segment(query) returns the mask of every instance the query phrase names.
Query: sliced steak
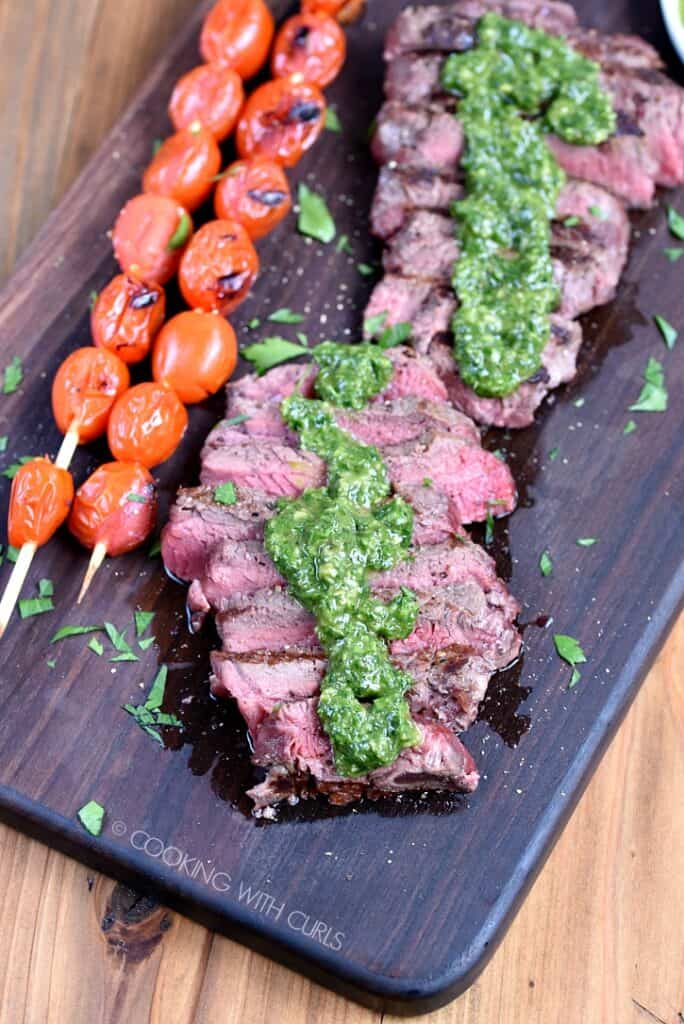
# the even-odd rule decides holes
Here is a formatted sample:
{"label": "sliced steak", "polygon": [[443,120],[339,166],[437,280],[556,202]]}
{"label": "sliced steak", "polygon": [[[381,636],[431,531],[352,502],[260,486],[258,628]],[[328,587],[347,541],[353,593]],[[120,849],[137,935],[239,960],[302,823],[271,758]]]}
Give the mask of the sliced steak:
{"label": "sliced steak", "polygon": [[451,332],[451,322],[457,307],[457,302],[450,284],[436,286],[427,281],[387,273],[374,288],[364,315],[364,320],[385,313],[387,326],[409,321],[412,327],[411,341],[417,352],[423,354],[427,353],[433,340],[448,338]]}
{"label": "sliced steak", "polygon": [[[389,385],[371,404],[408,397],[421,398],[436,402],[446,401],[447,397],[446,389],[428,358],[420,354],[413,348],[398,346],[386,351],[394,366],[394,373]],[[400,322],[388,318],[387,323]]]}
{"label": "sliced steak", "polygon": [[395,591],[404,586],[422,594],[430,594],[441,588],[475,581],[486,594],[495,591],[505,599],[512,600],[503,582],[498,578],[494,561],[483,548],[463,536],[443,545],[428,546],[418,549],[411,560],[402,563],[393,569],[371,575],[371,584],[373,591]]}
{"label": "sliced steak", "polygon": [[335,418],[341,428],[363,443],[376,446],[381,450],[424,438],[437,429],[466,443],[480,447],[481,441],[479,432],[471,420],[445,403],[413,398],[405,398],[376,403],[360,411],[338,411]]}
{"label": "sliced steak", "polygon": [[365,793],[376,796],[414,789],[430,789],[472,791],[476,788],[479,777],[471,756],[457,737],[441,724],[416,719],[422,738],[421,745],[403,751],[392,765],[356,779],[344,779],[335,772],[331,747],[318,719],[315,698],[285,703],[272,712],[258,728],[254,746],[254,762],[270,769],[265,782],[249,791],[258,812],[282,800],[310,796],[317,792],[326,794],[332,803],[343,804],[357,799]]}
{"label": "sliced steak", "polygon": [[403,167],[436,172],[451,175],[460,162],[464,145],[464,137],[462,125],[448,108],[440,104],[412,109],[401,103],[388,101],[382,107],[377,117],[371,148],[375,160],[381,165],[393,161]]}
{"label": "sliced steak", "polygon": [[463,533],[458,506],[450,497],[432,486],[431,481],[427,480],[418,485],[402,485],[402,496],[414,509],[414,522],[413,537],[415,545],[439,544]]}
{"label": "sliced steak", "polygon": [[264,653],[236,658],[221,652],[212,652],[211,659],[212,668],[211,691],[216,698],[235,700],[252,736],[256,735],[259,726],[278,704],[306,699],[317,695],[326,669],[326,660],[322,657],[304,657],[280,652],[276,658]]}
{"label": "sliced steak", "polygon": [[285,582],[267,554],[262,544],[256,541],[238,542],[224,541],[213,549],[203,572],[196,582],[193,594],[188,596],[189,608],[191,612],[206,610],[207,603],[216,613],[244,607],[244,599],[262,591],[285,586]]}
{"label": "sliced steak", "polygon": [[[216,623],[223,650],[232,655],[246,655],[258,652],[271,654],[295,652],[304,653],[320,653],[321,649],[317,638],[315,618],[282,587],[260,590],[243,595],[247,599],[236,607],[218,614]],[[238,603],[241,595],[233,594],[232,587],[225,598],[226,603]]]}
{"label": "sliced steak", "polygon": [[503,398],[486,398],[478,395],[461,380],[451,346],[437,340],[430,349],[430,356],[447,389],[450,402],[477,422],[500,427],[523,428],[533,423],[535,412],[549,391],[573,379],[576,373],[577,357],[582,341],[582,331],[579,323],[554,316],[551,320],[552,331],[550,340],[542,354],[542,365],[532,378],[520,386],[511,394]]}
{"label": "sliced steak", "polygon": [[477,717],[479,706],[484,698],[491,675],[491,670],[484,660],[458,647],[441,649],[429,661],[422,655],[412,658],[403,658],[401,662],[403,668],[412,675],[414,683],[407,695],[413,714],[427,720],[434,720],[443,724],[452,732],[459,733],[466,730]]}
{"label": "sliced steak", "polygon": [[459,248],[455,233],[455,224],[450,216],[426,210],[416,210],[408,216],[402,228],[393,235],[383,254],[383,265],[386,273],[447,284],[451,281],[454,267],[459,254]]}
{"label": "sliced steak", "polygon": [[274,514],[277,500],[260,492],[243,490],[239,494],[239,499],[233,506],[214,502],[212,487],[180,488],[161,537],[162,556],[166,569],[178,579],[190,581],[201,575],[215,546],[225,540],[238,541],[263,539],[264,522]]}
{"label": "sliced steak", "polygon": [[397,232],[404,225],[408,212],[413,210],[442,211],[447,210],[451,202],[463,196],[463,186],[456,181],[429,170],[419,170],[413,171],[386,165],[381,167],[370,216],[371,230],[379,238],[386,239]]}
{"label": "sliced steak", "polygon": [[326,477],[325,463],[315,455],[268,438],[254,438],[220,424],[209,434],[201,455],[202,467],[200,478],[203,484],[214,486],[225,481],[233,481],[239,489],[246,488],[257,490],[272,496],[296,496],[306,489],[323,485]]}

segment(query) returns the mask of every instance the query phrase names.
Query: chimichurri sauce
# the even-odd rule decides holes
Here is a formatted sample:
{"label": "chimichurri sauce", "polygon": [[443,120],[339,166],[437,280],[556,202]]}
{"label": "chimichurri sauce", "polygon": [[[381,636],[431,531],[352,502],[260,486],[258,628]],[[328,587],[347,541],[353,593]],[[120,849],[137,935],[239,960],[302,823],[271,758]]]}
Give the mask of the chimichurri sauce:
{"label": "chimichurri sauce", "polygon": [[[386,640],[408,636],[414,628],[418,610],[416,596],[405,588],[387,605],[371,595],[368,573],[393,567],[407,557],[413,534],[413,509],[399,497],[391,497],[386,467],[377,449],[357,441],[336,425],[332,405],[296,394],[282,403],[284,421],[299,433],[302,446],[322,457],[328,464],[327,487],[308,490],[295,499],[282,499],[276,516],[266,524],[265,542],[267,551],[286,580],[294,597],[317,617],[317,635],[328,657],[328,670],[321,687],[318,714],[332,744],[337,771],[344,776],[356,776],[393,762],[403,748],[421,739],[410,715],[405,693],[412,684],[411,677],[391,664]],[[361,346],[348,346],[351,353]]]}
{"label": "chimichurri sauce", "polygon": [[390,359],[377,344],[363,343],[352,345],[325,341],[315,347],[313,357],[319,368],[315,383],[315,390],[318,397],[335,405],[359,410],[364,407],[369,399],[384,389],[392,378],[393,365]]}
{"label": "chimichurri sauce", "polygon": [[615,132],[616,118],[608,95],[601,89],[598,65],[572,50],[564,40],[488,12],[478,23],[478,44],[470,51],[449,55],[442,69],[442,86],[460,97],[458,116],[464,127],[467,149],[463,160],[468,198],[451,205],[457,221],[461,252],[452,281],[460,303],[453,321],[455,356],[462,379],[480,395],[498,397],[509,394],[540,367],[542,352],[550,336],[549,314],[557,307],[559,299],[550,256],[550,224],[565,176],[543,138],[551,131],[572,144],[598,144]]}

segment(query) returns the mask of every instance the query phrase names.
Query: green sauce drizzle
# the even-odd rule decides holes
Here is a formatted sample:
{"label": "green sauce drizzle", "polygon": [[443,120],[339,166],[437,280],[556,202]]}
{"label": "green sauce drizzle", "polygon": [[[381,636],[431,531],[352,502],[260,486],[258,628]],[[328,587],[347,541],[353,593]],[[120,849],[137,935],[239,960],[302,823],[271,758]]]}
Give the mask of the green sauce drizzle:
{"label": "green sauce drizzle", "polygon": [[539,368],[542,352],[550,336],[549,315],[560,301],[549,250],[550,224],[565,176],[545,142],[545,133],[553,132],[572,144],[598,144],[615,132],[616,118],[609,98],[600,87],[599,66],[572,50],[565,41],[490,12],[478,22],[478,44],[473,50],[448,56],[442,71],[442,86],[460,97],[458,116],[464,127],[467,144],[464,165],[468,197],[452,204],[462,250],[452,280],[461,304],[454,318],[455,355],[462,379],[480,395],[495,397],[507,395]]}
{"label": "green sauce drizzle", "polygon": [[319,368],[315,384],[315,391],[318,396],[334,405],[358,410],[364,407],[369,399],[384,389],[393,377],[393,363],[377,344],[363,343],[352,345],[325,341],[315,347],[313,357]]}
{"label": "green sauce drizzle", "polygon": [[[336,425],[331,405],[295,394],[282,403],[283,418],[299,434],[303,448],[314,452],[328,462],[328,486],[310,490],[295,499],[281,499],[278,514],[266,524],[265,547],[297,600],[317,617],[317,635],[328,657],[328,669],[321,687],[318,714],[332,744],[337,770],[344,776],[360,775],[393,762],[403,748],[419,742],[420,735],[411,718],[405,694],[413,682],[409,675],[393,666],[388,655],[386,640],[409,636],[415,625],[419,605],[414,594],[405,588],[387,605],[370,594],[368,572],[392,568],[408,556],[413,530],[413,509],[399,497],[390,498],[390,485],[386,468],[377,448],[358,442]],[[343,346],[353,353],[363,346]]]}

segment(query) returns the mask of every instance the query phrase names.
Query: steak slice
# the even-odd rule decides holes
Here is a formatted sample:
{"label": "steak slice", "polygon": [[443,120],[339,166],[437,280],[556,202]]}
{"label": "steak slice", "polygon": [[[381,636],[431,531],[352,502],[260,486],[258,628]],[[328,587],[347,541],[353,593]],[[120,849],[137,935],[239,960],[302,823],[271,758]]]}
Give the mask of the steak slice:
{"label": "steak slice", "polygon": [[437,341],[431,346],[430,357],[448,390],[449,400],[459,409],[479,423],[501,427],[522,428],[533,423],[535,412],[549,391],[573,379],[576,373],[577,357],[582,341],[582,331],[579,323],[553,316],[551,320],[551,337],[542,354],[542,365],[530,380],[523,383],[511,394],[502,398],[487,398],[478,395],[461,380],[451,347],[445,343]]}
{"label": "steak slice", "polygon": [[448,339],[451,334],[451,322],[457,307],[457,301],[450,284],[436,286],[427,281],[387,273],[374,287],[364,315],[365,321],[374,316],[385,313],[387,326],[409,321],[412,328],[411,341],[417,352],[425,355],[434,339]]}
{"label": "steak slice", "polygon": [[170,509],[168,521],[163,529],[161,537],[162,556],[166,570],[180,580],[193,580],[201,575],[215,546],[225,540],[238,541],[263,539],[264,522],[275,513],[276,503],[274,498],[257,491],[241,490],[238,501],[233,506],[214,502],[212,487],[180,488],[175,503]]}
{"label": "steak slice", "polygon": [[464,137],[462,125],[447,106],[438,104],[417,108],[409,108],[402,103],[387,101],[382,107],[376,119],[376,127],[371,143],[371,151],[377,163],[382,165],[392,161],[404,167],[437,172],[449,175],[459,164],[463,153]]}
{"label": "steak slice", "polygon": [[420,280],[425,279],[432,282],[447,284],[451,282],[454,267],[459,254],[459,247],[456,238],[454,220],[450,216],[425,210],[416,210],[408,215],[401,229],[393,235],[384,251],[383,264],[385,272]]}
{"label": "steak slice", "polygon": [[381,450],[394,446],[425,438],[434,430],[442,431],[463,442],[480,447],[481,441],[480,435],[472,420],[445,403],[413,398],[405,398],[376,403],[360,411],[338,411],[335,418],[339,426],[361,442],[376,446]]}
{"label": "steak slice", "polygon": [[463,186],[455,180],[442,176],[431,170],[409,170],[386,165],[381,167],[371,209],[370,220],[372,233],[379,238],[387,239],[397,232],[405,223],[408,211],[416,210],[439,211],[448,210],[451,202],[462,197],[464,193]]}
{"label": "steak slice", "polygon": [[307,798],[317,792],[324,793],[333,804],[344,804],[360,798],[365,793],[373,797],[416,789],[458,790],[469,792],[476,788],[479,776],[471,756],[457,737],[441,724],[415,719],[422,738],[420,745],[403,751],[392,765],[358,778],[344,779],[335,772],[331,747],[318,719],[315,697],[279,705],[259,726],[254,743],[254,762],[269,769],[266,780],[249,791],[258,815],[283,799]]}
{"label": "steak slice", "polygon": [[202,466],[200,478],[203,484],[214,486],[226,481],[233,481],[239,489],[246,488],[257,490],[271,496],[296,496],[307,488],[323,486],[326,476],[325,463],[315,454],[286,445],[269,438],[253,438],[221,423],[209,435],[201,454]]}

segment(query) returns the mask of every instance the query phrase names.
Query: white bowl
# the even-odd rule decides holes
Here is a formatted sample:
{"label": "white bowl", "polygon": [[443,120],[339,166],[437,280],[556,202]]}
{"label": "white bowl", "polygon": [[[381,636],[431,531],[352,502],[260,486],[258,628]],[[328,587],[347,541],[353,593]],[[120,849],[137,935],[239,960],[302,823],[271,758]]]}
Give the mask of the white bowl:
{"label": "white bowl", "polygon": [[681,0],[660,0],[661,9],[668,33],[672,43],[681,59],[684,63],[684,22],[682,19],[683,10],[682,9]]}

